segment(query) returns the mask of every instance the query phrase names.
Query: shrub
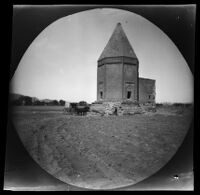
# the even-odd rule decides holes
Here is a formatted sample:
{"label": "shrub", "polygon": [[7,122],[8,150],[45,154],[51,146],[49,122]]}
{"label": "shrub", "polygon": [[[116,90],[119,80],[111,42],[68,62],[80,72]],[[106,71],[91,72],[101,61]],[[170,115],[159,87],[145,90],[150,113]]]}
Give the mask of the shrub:
{"label": "shrub", "polygon": [[173,106],[178,107],[183,107],[185,105],[181,103],[174,103]]}
{"label": "shrub", "polygon": [[162,107],[164,105],[161,103],[156,103],[156,107]]}

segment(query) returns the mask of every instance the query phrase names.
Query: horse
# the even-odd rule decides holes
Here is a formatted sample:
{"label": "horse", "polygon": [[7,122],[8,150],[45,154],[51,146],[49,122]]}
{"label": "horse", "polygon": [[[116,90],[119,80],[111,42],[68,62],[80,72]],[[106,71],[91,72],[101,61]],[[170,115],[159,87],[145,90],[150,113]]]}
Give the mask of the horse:
{"label": "horse", "polygon": [[85,115],[89,110],[89,106],[85,106],[77,105],[75,109],[76,113],[79,115]]}

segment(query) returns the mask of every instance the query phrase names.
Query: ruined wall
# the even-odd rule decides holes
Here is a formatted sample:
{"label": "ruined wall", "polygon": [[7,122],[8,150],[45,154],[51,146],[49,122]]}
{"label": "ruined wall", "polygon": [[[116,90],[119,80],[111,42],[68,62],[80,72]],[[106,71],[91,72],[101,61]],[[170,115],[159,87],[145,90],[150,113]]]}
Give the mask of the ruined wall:
{"label": "ruined wall", "polygon": [[139,102],[142,103],[155,103],[155,95],[156,97],[155,88],[155,80],[143,78],[139,78]]}
{"label": "ruined wall", "polygon": [[113,102],[109,102],[95,103],[91,104],[90,108],[90,112],[87,113],[88,116],[101,116],[116,115],[120,115],[118,116],[125,115],[140,114],[145,113],[145,111],[142,106],[141,108],[140,106],[133,103],[131,104],[122,103],[118,102],[115,102],[111,101]]}

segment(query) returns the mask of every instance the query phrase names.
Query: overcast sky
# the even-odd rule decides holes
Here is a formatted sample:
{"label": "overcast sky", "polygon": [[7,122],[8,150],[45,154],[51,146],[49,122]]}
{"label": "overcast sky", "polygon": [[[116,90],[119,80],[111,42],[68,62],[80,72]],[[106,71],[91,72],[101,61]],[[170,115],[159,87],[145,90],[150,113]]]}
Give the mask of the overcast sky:
{"label": "overcast sky", "polygon": [[40,99],[63,99],[67,101],[79,101],[84,100],[90,103],[96,101],[97,89],[97,61],[100,55],[107,43],[117,23],[121,22],[123,28],[139,60],[139,73],[140,77],[150,78],[156,80],[156,102],[193,102],[193,76],[185,60],[172,41],[156,26],[144,18],[131,12],[117,9],[93,9],[95,10],[85,11],[62,18],[49,25],[32,43],[22,58],[11,82],[11,92],[37,97]]}

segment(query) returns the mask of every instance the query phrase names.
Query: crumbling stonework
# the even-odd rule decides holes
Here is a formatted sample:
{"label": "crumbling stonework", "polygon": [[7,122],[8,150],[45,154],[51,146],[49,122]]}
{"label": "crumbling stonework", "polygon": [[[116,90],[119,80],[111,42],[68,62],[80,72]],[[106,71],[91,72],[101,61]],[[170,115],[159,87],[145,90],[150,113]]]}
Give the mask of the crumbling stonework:
{"label": "crumbling stonework", "polygon": [[124,115],[128,115],[141,114],[146,112],[144,107],[142,105],[142,108],[139,104],[132,102],[127,103],[123,102],[104,102],[100,103],[93,103],[90,107],[90,112],[88,112],[88,116],[102,116],[117,115],[119,116]]}
{"label": "crumbling stonework", "polygon": [[141,104],[148,103],[155,103],[155,98],[156,94],[155,89],[155,80],[144,78],[139,78],[139,101]]}

